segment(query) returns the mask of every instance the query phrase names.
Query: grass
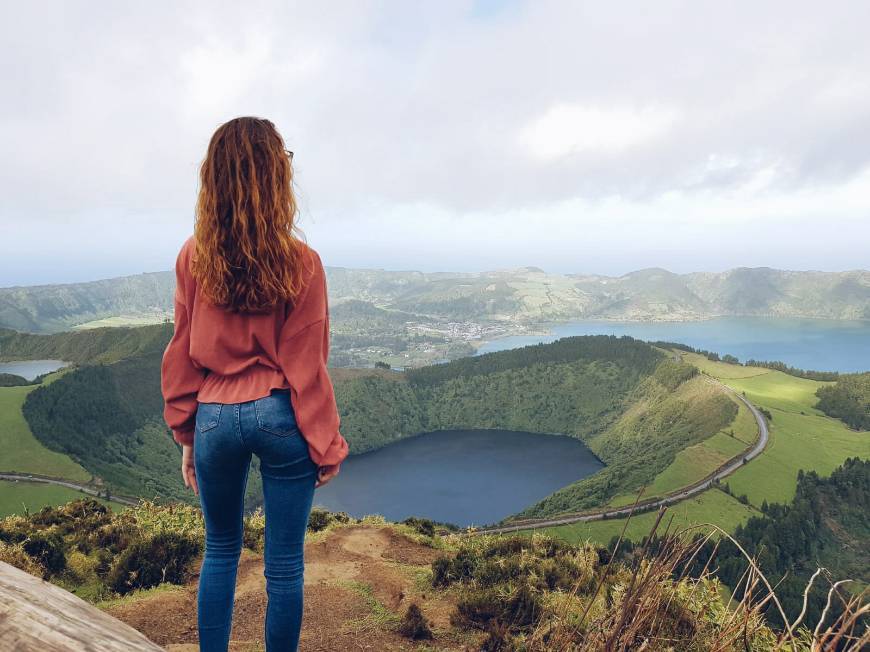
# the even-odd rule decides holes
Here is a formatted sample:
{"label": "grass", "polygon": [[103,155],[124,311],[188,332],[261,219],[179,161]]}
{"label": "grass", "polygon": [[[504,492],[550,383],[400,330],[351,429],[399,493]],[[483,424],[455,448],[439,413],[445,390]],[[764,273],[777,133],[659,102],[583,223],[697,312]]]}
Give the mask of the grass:
{"label": "grass", "polygon": [[[717,489],[712,489],[670,507],[665,517],[664,522],[673,517],[673,527],[679,528],[706,523],[714,523],[731,532],[751,517],[760,514],[757,510],[742,504],[732,497]],[[536,530],[573,543],[589,540],[601,545],[607,545],[614,536],[619,536],[625,524],[625,519],[609,519],[601,521],[582,522]],[[657,512],[653,511],[635,515],[630,519],[626,532],[626,538],[633,541],[638,541],[649,533],[652,526],[657,517]]]}
{"label": "grass", "polygon": [[743,393],[756,405],[770,411],[773,417],[770,423],[770,441],[764,453],[730,476],[727,481],[734,495],[745,494],[753,505],[760,506],[763,501],[785,503],[794,496],[798,470],[813,470],[826,477],[848,457],[870,458],[870,433],[850,430],[843,422],[826,416],[814,407],[818,400],[815,393],[818,388],[830,384],[791,376],[778,371],[712,362],[699,355],[687,354],[686,358],[704,371],[717,377],[734,390]]}
{"label": "grass", "polygon": [[[742,451],[756,439],[758,434],[756,422],[748,408],[740,401],[736,401],[738,412],[733,422],[711,437],[679,452],[672,463],[653,479],[644,492],[644,498],[659,497],[691,484],[705,477]],[[629,505],[635,501],[636,495],[623,494],[614,498],[608,505],[615,506]]]}
{"label": "grass", "polygon": [[401,619],[399,615],[389,609],[375,597],[372,586],[364,582],[352,580],[335,581],[335,585],[344,588],[361,597],[364,601],[370,612],[365,618],[350,621],[348,625],[357,631],[380,630],[387,628],[391,629],[397,627]]}
{"label": "grass", "polygon": [[[27,386],[0,388],[0,449],[2,456],[0,463],[0,471],[35,473],[82,482],[89,482],[91,474],[65,454],[49,450],[34,437],[22,413],[22,406],[28,394],[39,386],[31,385]],[[50,382],[60,374],[53,374],[44,382]]]}
{"label": "grass", "polygon": [[[769,411],[773,416],[770,426],[770,442],[762,454],[725,479],[735,496],[747,495],[751,506],[746,506],[721,491],[711,490],[669,508],[677,525],[711,522],[731,532],[765,502],[788,503],[794,497],[798,470],[812,470],[826,477],[848,457],[870,458],[870,433],[851,430],[841,421],[826,416],[816,408],[816,389],[831,383],[798,378],[778,371],[710,361],[704,356],[686,353],[684,359],[746,397],[754,404]],[[660,495],[702,477],[747,443],[756,435],[754,420],[746,407],[742,407],[734,422],[714,436],[681,452],[670,466],[657,476],[644,493],[648,497]],[[573,524],[545,530],[570,541],[586,538],[604,544],[621,531],[625,518],[604,521]],[[637,540],[647,534],[656,514],[652,512],[633,516],[626,532],[628,539]],[[613,500],[612,505],[632,504],[634,496],[623,495]]]}
{"label": "grass", "polygon": [[84,330],[96,328],[111,327],[133,327],[147,325],[151,325],[164,322],[167,318],[171,318],[171,314],[156,314],[115,316],[91,321],[72,326],[69,330]]}
{"label": "grass", "polygon": [[[14,514],[23,514],[26,508],[32,513],[39,511],[43,506],[57,506],[80,498],[89,496],[73,489],[54,485],[38,484],[21,481],[5,481],[0,481],[0,518]],[[116,511],[126,508],[126,506],[116,502],[96,499]]]}

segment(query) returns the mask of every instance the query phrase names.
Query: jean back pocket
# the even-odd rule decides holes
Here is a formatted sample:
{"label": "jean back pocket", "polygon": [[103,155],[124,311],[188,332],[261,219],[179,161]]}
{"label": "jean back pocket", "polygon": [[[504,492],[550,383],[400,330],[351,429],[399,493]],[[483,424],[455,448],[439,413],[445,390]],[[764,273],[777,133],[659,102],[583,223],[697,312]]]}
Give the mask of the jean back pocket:
{"label": "jean back pocket", "polygon": [[258,428],[279,436],[287,436],[299,433],[293,408],[291,403],[289,390],[275,390],[270,396],[255,400],[255,409]]}
{"label": "jean back pocket", "polygon": [[220,403],[198,403],[195,420],[196,424],[196,428],[201,434],[210,430],[219,425],[222,406]]}

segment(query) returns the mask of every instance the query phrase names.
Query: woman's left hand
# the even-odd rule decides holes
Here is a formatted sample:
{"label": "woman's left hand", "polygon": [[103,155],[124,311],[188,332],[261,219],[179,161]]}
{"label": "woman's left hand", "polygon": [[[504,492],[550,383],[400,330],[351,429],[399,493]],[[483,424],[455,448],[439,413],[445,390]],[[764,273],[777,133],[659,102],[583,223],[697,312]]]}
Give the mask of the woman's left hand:
{"label": "woman's left hand", "polygon": [[194,457],[194,450],[192,445],[183,445],[182,448],[183,453],[181,470],[185,485],[193,490],[194,494],[198,496],[198,486],[195,472]]}
{"label": "woman's left hand", "polygon": [[331,465],[321,466],[318,471],[317,480],[314,488],[319,488],[325,485],[339,473],[340,465],[336,464],[337,465]]}

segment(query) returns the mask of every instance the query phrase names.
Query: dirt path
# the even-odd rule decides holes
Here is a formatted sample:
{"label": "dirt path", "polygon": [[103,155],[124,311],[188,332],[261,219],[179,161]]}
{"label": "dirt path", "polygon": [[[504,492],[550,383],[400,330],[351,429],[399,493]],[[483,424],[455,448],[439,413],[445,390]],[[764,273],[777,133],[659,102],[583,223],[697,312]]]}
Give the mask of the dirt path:
{"label": "dirt path", "polygon": [[[435,647],[439,650],[474,650],[448,626],[452,603],[427,591],[424,573],[438,553],[433,549],[411,542],[388,527],[353,526],[336,530],[326,537],[306,545],[305,607],[301,650],[311,652],[342,650],[418,650],[419,645],[396,634],[392,626],[412,601],[418,603],[425,614],[434,624],[436,636]],[[189,585],[108,608],[109,613],[132,626],[166,649],[175,652],[197,651],[196,594],[198,577],[194,577]],[[265,582],[262,556],[245,550],[240,561],[230,650],[235,652],[263,650],[263,624],[266,606]]]}

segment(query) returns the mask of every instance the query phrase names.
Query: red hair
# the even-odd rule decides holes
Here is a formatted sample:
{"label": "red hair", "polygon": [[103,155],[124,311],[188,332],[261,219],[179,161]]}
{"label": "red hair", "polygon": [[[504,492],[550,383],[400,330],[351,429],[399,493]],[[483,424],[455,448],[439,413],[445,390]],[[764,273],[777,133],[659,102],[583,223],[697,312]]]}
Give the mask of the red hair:
{"label": "red hair", "polygon": [[293,190],[292,155],[286,151],[284,141],[271,121],[253,117],[238,117],[220,126],[212,137],[200,171],[201,182],[196,209],[195,236],[196,248],[191,270],[201,290],[211,302],[234,312],[268,312],[281,301],[294,302],[302,289],[305,243],[299,238],[296,224],[297,206]]}

